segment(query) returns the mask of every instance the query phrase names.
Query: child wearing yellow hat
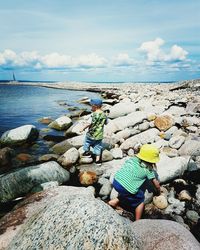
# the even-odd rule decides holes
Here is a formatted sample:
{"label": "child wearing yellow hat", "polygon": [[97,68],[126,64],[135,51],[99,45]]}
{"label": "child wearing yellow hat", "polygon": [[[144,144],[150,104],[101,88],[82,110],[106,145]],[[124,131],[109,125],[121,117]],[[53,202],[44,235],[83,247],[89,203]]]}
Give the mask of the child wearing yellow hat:
{"label": "child wearing yellow hat", "polygon": [[139,152],[136,156],[131,158],[125,162],[123,166],[117,171],[114,177],[113,186],[119,194],[118,198],[109,201],[108,204],[115,208],[119,206],[122,208],[131,212],[135,211],[135,220],[139,220],[142,216],[144,208],[144,194],[145,190],[142,186],[147,179],[151,181],[157,190],[160,195],[160,186],[159,182],[156,178],[154,170],[155,165],[159,160],[159,150],[154,146],[150,144],[146,144],[141,147]]}

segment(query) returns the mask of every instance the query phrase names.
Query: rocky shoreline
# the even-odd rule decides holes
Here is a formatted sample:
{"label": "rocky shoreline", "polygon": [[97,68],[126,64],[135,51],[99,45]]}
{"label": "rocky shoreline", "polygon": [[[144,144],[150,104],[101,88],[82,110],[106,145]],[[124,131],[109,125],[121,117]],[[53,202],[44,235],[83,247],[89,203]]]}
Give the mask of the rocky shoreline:
{"label": "rocky shoreline", "polygon": [[[37,86],[100,92],[103,99],[103,110],[110,109],[109,122],[105,129],[103,160],[101,167],[95,164],[92,157],[82,157],[82,147],[85,134],[80,131],[89,118],[88,112],[74,110],[67,116],[59,117],[54,121],[45,117],[41,121],[47,125],[47,132],[42,132],[32,125],[28,125],[5,132],[1,137],[0,166],[3,172],[0,176],[0,195],[1,205],[10,203],[19,198],[23,200],[11,211],[0,219],[0,228],[2,244],[1,249],[26,249],[25,240],[22,246],[23,238],[28,237],[33,234],[29,226],[34,217],[38,221],[35,225],[35,229],[41,228],[41,235],[50,233],[39,223],[45,208],[51,222],[51,213],[58,211],[56,205],[49,210],[45,206],[52,198],[52,193],[56,192],[55,203],[64,205],[61,210],[65,208],[65,215],[61,215],[62,221],[68,218],[75,223],[76,217],[71,212],[78,213],[84,210],[89,217],[85,217],[81,214],[83,221],[79,218],[79,224],[83,224],[90,218],[99,229],[98,221],[87,211],[91,209],[95,215],[95,207],[103,210],[101,214],[102,218],[115,224],[111,218],[119,218],[119,230],[124,230],[123,222],[128,220],[124,217],[129,217],[130,227],[136,239],[128,239],[137,243],[129,249],[144,249],[141,243],[144,239],[138,241],[137,234],[145,235],[145,224],[140,224],[141,228],[137,229],[131,221],[135,219],[128,213],[123,217],[110,208],[105,202],[117,195],[111,184],[115,173],[126,159],[133,156],[137,151],[139,146],[146,143],[153,143],[160,149],[161,159],[158,164],[157,169],[162,186],[162,195],[153,198],[152,190],[145,191],[146,203],[144,218],[157,220],[148,221],[154,228],[156,236],[151,238],[155,241],[168,237],[161,227],[166,227],[170,232],[170,222],[175,221],[187,229],[184,233],[185,239],[180,236],[176,230],[176,242],[162,242],[162,248],[173,249],[174,245],[181,249],[182,244],[193,244],[191,249],[200,249],[199,244],[190,235],[189,230],[200,242],[200,117],[200,80],[194,80],[170,84],[102,84],[98,85],[86,84],[63,83],[35,85]],[[23,154],[23,147],[29,148],[37,145],[38,136],[47,141],[49,146],[49,154],[43,155],[31,161],[31,155]],[[63,131],[63,136],[58,137],[48,134],[48,128]],[[112,244],[118,244],[123,248],[127,246],[124,240],[122,245],[113,241],[112,236],[106,236],[112,247],[106,249],[114,249]],[[85,192],[93,192],[89,196],[90,206],[84,203]],[[87,225],[87,236],[92,237],[91,228]],[[74,247],[78,243],[74,242],[70,244],[76,249],[89,249],[85,247],[78,248]],[[42,244],[39,239],[35,239],[33,245]],[[79,101],[86,104],[90,101],[86,98]],[[61,231],[55,238],[64,237]],[[41,212],[36,216],[38,205]],[[33,212],[24,212],[24,207]],[[69,210],[67,204],[73,203]],[[159,230],[163,231],[161,235],[157,234]],[[92,244],[89,239],[85,244]],[[92,242],[99,241],[94,237]],[[59,189],[59,185],[63,185],[63,189]],[[75,234],[82,238],[76,230]],[[16,155],[16,149],[21,152]],[[150,244],[150,238],[145,244]],[[74,204],[74,196],[77,200]],[[188,236],[190,240],[186,243]],[[126,237],[131,236],[125,233]],[[56,242],[54,246],[59,246]],[[36,204],[37,199],[40,203]],[[104,209],[108,215],[104,213]]]}

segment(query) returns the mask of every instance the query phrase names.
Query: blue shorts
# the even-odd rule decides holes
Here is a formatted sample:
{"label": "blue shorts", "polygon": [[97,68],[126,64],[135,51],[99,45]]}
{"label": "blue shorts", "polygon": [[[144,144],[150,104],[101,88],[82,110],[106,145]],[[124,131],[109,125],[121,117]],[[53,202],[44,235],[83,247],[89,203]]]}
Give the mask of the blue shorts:
{"label": "blue shorts", "polygon": [[139,205],[144,202],[144,191],[143,191],[139,189],[137,193],[133,194],[129,192],[118,182],[114,179],[113,184],[113,186],[115,189],[119,194],[118,198],[120,202],[120,206],[126,210],[131,212]]}
{"label": "blue shorts", "polygon": [[101,155],[103,147],[102,144],[102,139],[100,140],[95,140],[91,138],[86,135],[83,147],[83,149],[85,152],[90,151],[90,147],[91,147],[94,149],[92,150],[95,155]]}

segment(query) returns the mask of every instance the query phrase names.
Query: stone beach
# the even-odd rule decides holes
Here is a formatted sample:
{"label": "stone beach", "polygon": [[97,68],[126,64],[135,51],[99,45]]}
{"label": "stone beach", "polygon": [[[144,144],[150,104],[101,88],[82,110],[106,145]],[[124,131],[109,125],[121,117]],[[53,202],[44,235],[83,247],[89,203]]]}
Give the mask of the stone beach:
{"label": "stone beach", "polygon": [[[34,126],[29,124],[4,132],[0,139],[0,208],[9,204],[15,204],[13,208],[5,212],[1,211],[0,228],[0,249],[200,249],[200,112],[200,79],[167,84],[105,84],[75,83],[36,84],[45,87],[92,91],[100,93],[103,101],[103,110],[109,110],[108,117],[108,122],[104,130],[104,149],[100,166],[95,163],[92,157],[83,157],[83,143],[86,131],[80,132],[90,117],[89,111],[84,112],[75,107],[66,115],[59,117],[54,121],[44,115],[40,122],[45,121],[47,131],[40,131]],[[160,196],[154,196],[151,188],[145,192],[145,210],[142,221],[134,222],[133,216],[128,212],[121,215],[105,203],[118,195],[112,187],[113,176],[116,172],[127,159],[137,153],[140,146],[147,143],[152,143],[160,149],[160,161],[157,165],[157,170],[162,187],[162,192]],[[48,144],[50,154],[40,155],[36,158],[29,154],[23,154],[23,148],[37,147],[38,136]],[[63,132],[62,136],[56,136],[49,133],[49,128]],[[89,99],[76,100],[85,103],[89,103]]]}

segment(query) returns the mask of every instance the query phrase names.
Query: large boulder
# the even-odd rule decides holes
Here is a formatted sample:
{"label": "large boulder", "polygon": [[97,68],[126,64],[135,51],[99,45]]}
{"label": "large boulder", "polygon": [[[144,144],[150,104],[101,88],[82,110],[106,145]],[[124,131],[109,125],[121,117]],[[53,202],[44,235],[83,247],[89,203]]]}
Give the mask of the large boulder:
{"label": "large boulder", "polygon": [[200,245],[190,232],[176,222],[161,220],[141,220],[133,223],[129,220],[119,215],[109,206],[100,200],[94,198],[93,188],[63,187],[65,186],[52,189],[33,195],[23,202],[14,210],[1,219],[0,224],[0,229],[1,233],[0,240],[0,249],[21,249],[70,249],[77,250],[81,249],[85,250],[92,249],[110,249],[123,250],[128,249],[133,250],[144,249],[167,249],[172,250],[176,245],[176,249],[189,249],[198,250]]}
{"label": "large boulder", "polygon": [[122,117],[119,117],[109,122],[105,127],[105,134],[109,134],[117,132],[125,129],[129,127],[133,127],[137,124],[141,123],[143,120],[147,118],[147,116],[145,112],[138,111],[130,113],[126,116]]}
{"label": "large boulder", "polygon": [[[8,215],[0,221],[1,232],[4,231],[4,234],[0,236],[0,249],[4,247],[7,249],[32,249],[36,248],[45,249],[71,249],[75,250],[102,249],[138,249],[138,244],[135,233],[131,228],[131,223],[119,215],[110,207],[103,202],[94,198],[93,193],[84,188],[68,187],[59,187],[44,192],[29,198],[23,207],[23,203],[16,211]],[[11,217],[15,214],[15,231],[11,223]],[[20,211],[23,219],[19,218]],[[37,203],[33,201],[38,200]]]}
{"label": "large boulder", "polygon": [[166,155],[162,153],[160,155],[160,160],[157,164],[157,171],[159,176],[160,182],[168,182],[168,181],[180,176],[181,175],[183,174],[186,169],[187,171],[188,163],[188,159],[184,157],[177,157],[171,158]]}
{"label": "large boulder", "polygon": [[31,125],[24,125],[8,131],[4,132],[0,139],[0,144],[13,146],[18,145],[20,145],[24,143],[27,143],[35,141],[38,137],[39,136],[39,132],[35,126]]}
{"label": "large boulder", "polygon": [[39,165],[22,168],[6,174],[0,175],[0,201],[2,202],[6,202],[8,201],[27,194],[35,187],[43,183],[51,181],[56,181],[60,184],[64,183],[68,181],[70,177],[69,172],[61,167],[57,162],[51,161]]}
{"label": "large boulder", "polygon": [[179,250],[188,249],[196,250],[200,249],[200,245],[194,237],[186,228],[179,224],[179,223],[167,220],[147,220],[143,219],[135,222],[132,224],[132,228],[137,232],[137,237],[140,241],[139,249],[144,250],[159,250],[163,249],[172,250],[176,249]]}
{"label": "large boulder", "polygon": [[113,119],[119,117],[124,116],[135,111],[137,107],[137,105],[133,102],[127,102],[129,103],[125,102],[121,102],[117,104],[116,104],[109,109],[110,111],[109,118]]}
{"label": "large boulder", "polygon": [[181,147],[179,150],[179,155],[187,155],[200,156],[200,141],[194,140],[187,140]]}
{"label": "large boulder", "polygon": [[120,148],[123,150],[128,150],[126,149],[133,148],[136,144],[140,143],[141,144],[152,143],[154,142],[156,138],[159,133],[159,130],[155,128],[152,128],[139,134],[133,136],[129,138],[121,144]]}
{"label": "large boulder", "polygon": [[55,121],[51,122],[48,126],[51,128],[58,130],[63,130],[67,129],[72,125],[72,121],[71,118],[70,118],[66,116],[64,116],[57,118]]}
{"label": "large boulder", "polygon": [[68,139],[67,140],[68,143],[72,145],[72,146],[77,148],[77,149],[81,147],[83,145],[85,137],[85,134],[77,136],[76,136],[72,138]]}

